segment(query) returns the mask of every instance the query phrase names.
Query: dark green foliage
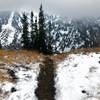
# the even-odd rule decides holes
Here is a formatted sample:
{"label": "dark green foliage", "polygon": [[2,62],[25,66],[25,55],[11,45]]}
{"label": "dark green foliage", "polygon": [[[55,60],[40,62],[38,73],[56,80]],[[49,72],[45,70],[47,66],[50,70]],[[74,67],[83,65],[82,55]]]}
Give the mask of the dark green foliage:
{"label": "dark green foliage", "polygon": [[53,41],[53,35],[51,33],[52,29],[51,25],[52,26],[50,21],[48,22],[49,28],[48,29],[46,41],[47,47],[47,53],[49,54],[53,54],[53,49],[52,45]]}
{"label": "dark green foliage", "polygon": [[2,49],[1,40],[0,42],[0,49]]}
{"label": "dark green foliage", "polygon": [[24,12],[23,15],[22,20],[21,18],[23,28],[22,41],[21,41],[23,45],[22,48],[27,50],[30,49],[30,42],[29,38],[28,25],[28,20],[26,19],[28,19],[26,14]]}
{"label": "dark green foliage", "polygon": [[31,45],[31,50],[35,50],[38,51],[39,49],[38,44],[39,40],[38,37],[38,33],[37,22],[37,18],[36,16],[35,21],[34,23],[33,18],[34,16],[32,11],[31,13],[31,42],[30,47]]}
{"label": "dark green foliage", "polygon": [[35,51],[36,49],[38,52],[39,48],[38,44],[39,38],[38,39],[39,36],[37,24],[37,16],[35,19],[34,27],[34,31],[35,35],[34,42],[33,46],[35,47],[33,47]]}
{"label": "dark green foliage", "polygon": [[38,44],[39,52],[46,53],[47,53],[46,41],[45,40],[46,38],[45,25],[44,13],[42,8],[42,4],[40,7],[39,18],[39,30],[38,41],[39,39]]}
{"label": "dark green foliage", "polygon": [[31,24],[31,33],[30,31],[31,35],[31,48],[33,51],[34,47],[34,42],[35,38],[34,29],[34,23],[33,19],[34,15],[32,11],[31,14],[31,22],[30,20]]}
{"label": "dark green foliage", "polygon": [[28,28],[28,24],[29,24],[27,20],[28,19],[26,14],[24,12],[22,19],[23,30],[22,39],[23,49],[30,50],[35,50],[45,54],[52,54],[53,52],[52,47],[51,43],[52,45],[52,38],[53,38],[51,34],[52,29],[51,28],[51,22],[47,23],[49,24],[49,29],[47,35],[46,33],[45,26],[45,22],[44,13],[42,8],[42,4],[40,7],[39,16],[39,21],[37,24],[37,16],[35,19],[35,23],[33,19],[34,15],[32,11],[31,14],[30,24],[31,30],[29,35]]}

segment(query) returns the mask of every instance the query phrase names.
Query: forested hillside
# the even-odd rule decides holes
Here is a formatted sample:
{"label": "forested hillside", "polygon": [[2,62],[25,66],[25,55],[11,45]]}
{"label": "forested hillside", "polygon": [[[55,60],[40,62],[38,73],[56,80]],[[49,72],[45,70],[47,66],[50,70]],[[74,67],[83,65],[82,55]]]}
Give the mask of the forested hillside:
{"label": "forested hillside", "polygon": [[[72,18],[62,17],[54,15],[45,14],[41,5],[39,12],[39,14],[34,14],[34,11],[29,12],[31,13],[19,12],[21,13],[15,12],[4,12],[0,13],[0,35],[1,45],[0,47],[3,49],[11,49],[16,50],[25,49],[42,52],[42,51],[46,53],[47,54],[51,54],[67,52],[74,49],[81,48],[90,48],[99,47],[100,45],[100,38],[99,40],[100,34],[100,23],[99,18],[91,18],[93,17],[87,18],[76,18],[78,19]],[[45,51],[44,49],[45,47]]]}

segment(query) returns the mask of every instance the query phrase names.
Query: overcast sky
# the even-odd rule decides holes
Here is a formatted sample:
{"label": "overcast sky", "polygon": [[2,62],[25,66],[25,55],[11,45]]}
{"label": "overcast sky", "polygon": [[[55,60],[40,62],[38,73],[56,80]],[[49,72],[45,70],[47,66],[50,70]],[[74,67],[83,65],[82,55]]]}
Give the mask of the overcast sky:
{"label": "overcast sky", "polygon": [[66,16],[73,16],[71,17],[76,16],[99,16],[100,14],[100,0],[0,0],[0,11],[5,10],[15,10],[19,11],[24,10],[32,10],[37,12],[40,4],[42,3],[43,5],[43,9],[44,7],[45,12],[56,14]]}

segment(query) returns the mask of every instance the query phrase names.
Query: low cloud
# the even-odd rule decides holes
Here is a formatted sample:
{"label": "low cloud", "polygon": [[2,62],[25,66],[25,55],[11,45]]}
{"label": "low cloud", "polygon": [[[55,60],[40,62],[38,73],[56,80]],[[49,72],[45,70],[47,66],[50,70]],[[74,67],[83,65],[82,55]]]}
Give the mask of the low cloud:
{"label": "low cloud", "polygon": [[100,0],[0,0],[0,11],[9,10],[18,10],[16,11],[25,10],[29,10],[38,11],[40,5],[42,2],[45,12],[56,14],[66,16],[73,16],[71,17],[76,16],[99,16],[100,14]]}

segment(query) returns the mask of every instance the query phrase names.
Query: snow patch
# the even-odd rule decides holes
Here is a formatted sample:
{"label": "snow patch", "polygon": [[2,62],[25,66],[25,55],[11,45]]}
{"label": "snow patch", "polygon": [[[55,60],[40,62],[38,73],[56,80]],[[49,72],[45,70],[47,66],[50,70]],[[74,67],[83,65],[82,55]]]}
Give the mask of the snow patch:
{"label": "snow patch", "polygon": [[100,100],[100,62],[99,64],[100,58],[100,54],[92,53],[91,53],[87,55],[77,54],[73,54],[66,58],[64,61],[60,62],[59,62],[57,71],[56,74],[57,72],[57,77],[55,79],[56,84],[55,86],[57,90],[56,91],[56,97],[55,95],[56,100]]}
{"label": "snow patch", "polygon": [[20,67],[14,69],[16,77],[18,78],[16,83],[14,84],[8,82],[4,82],[6,83],[2,86],[1,84],[0,89],[1,87],[3,91],[8,91],[9,94],[3,98],[5,99],[3,100],[37,100],[37,97],[35,95],[35,90],[37,87],[37,77],[39,73],[39,63],[33,63],[35,64],[30,64],[29,67],[29,69],[25,68],[21,66],[18,66]]}

